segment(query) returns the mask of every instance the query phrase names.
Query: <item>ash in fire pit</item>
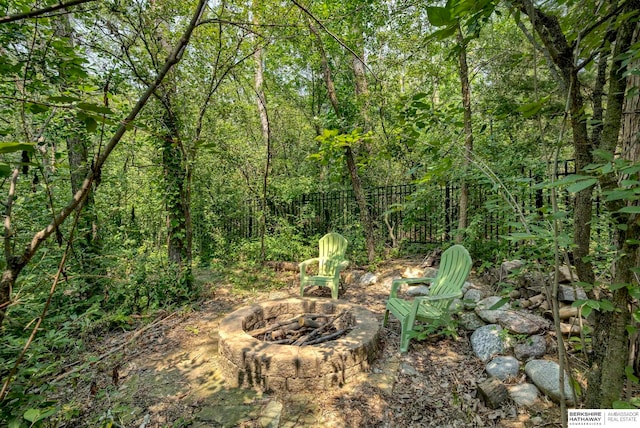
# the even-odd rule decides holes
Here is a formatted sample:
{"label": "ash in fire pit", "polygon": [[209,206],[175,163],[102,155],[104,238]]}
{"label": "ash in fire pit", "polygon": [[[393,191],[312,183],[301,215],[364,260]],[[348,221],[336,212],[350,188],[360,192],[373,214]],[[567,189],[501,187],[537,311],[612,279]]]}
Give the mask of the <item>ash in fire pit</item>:
{"label": "ash in fire pit", "polygon": [[342,385],[355,375],[368,370],[379,349],[379,323],[373,314],[364,308],[341,301],[311,298],[292,298],[265,302],[237,310],[223,319],[219,330],[220,340],[219,345],[220,361],[224,368],[226,380],[234,387],[254,388],[269,391],[292,392],[327,389]]}

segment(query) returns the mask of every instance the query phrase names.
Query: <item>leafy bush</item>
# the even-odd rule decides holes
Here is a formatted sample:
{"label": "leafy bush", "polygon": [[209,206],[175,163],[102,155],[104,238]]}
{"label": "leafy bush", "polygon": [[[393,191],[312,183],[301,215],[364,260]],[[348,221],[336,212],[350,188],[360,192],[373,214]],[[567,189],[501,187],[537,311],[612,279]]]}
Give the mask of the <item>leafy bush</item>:
{"label": "leafy bush", "polygon": [[104,305],[107,310],[116,310],[122,314],[141,313],[162,308],[169,307],[190,301],[198,297],[199,291],[194,288],[193,276],[190,267],[182,267],[169,261],[165,254],[142,246],[135,250],[128,251],[122,262],[112,268],[111,275],[113,279],[112,284],[107,291],[108,298]]}

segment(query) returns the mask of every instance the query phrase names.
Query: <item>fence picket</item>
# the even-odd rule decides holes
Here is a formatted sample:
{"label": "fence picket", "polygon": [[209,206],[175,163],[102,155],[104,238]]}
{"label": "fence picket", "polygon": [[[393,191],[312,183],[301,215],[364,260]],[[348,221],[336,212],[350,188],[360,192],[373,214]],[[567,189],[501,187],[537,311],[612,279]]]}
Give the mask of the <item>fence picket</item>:
{"label": "fence picket", "polygon": [[[387,212],[390,227],[394,227],[394,233],[398,242],[415,243],[440,243],[450,240],[458,226],[458,204],[460,188],[456,182],[449,182],[443,185],[427,185],[405,184],[370,188],[365,190],[368,205],[374,222],[375,234],[378,240],[388,243],[391,239],[384,217]],[[288,202],[270,200],[267,204],[267,219],[275,224],[266,230],[273,230],[279,219],[285,219],[291,224],[295,224],[303,235],[321,235],[329,231],[341,231],[360,221],[352,189],[339,191],[303,194]],[[501,208],[506,204],[498,202],[491,207],[492,199],[498,199],[498,194],[490,183],[469,184],[469,212],[475,223],[475,232],[480,239],[495,240],[510,232],[515,215],[508,216]],[[521,168],[521,177],[526,179],[526,186],[518,183],[517,176],[513,183],[517,202],[526,214],[537,213],[549,201],[546,192],[534,186],[542,179],[542,175],[530,169]],[[255,238],[258,234],[258,200],[249,200],[240,219],[222,219],[220,229],[225,231],[228,239]],[[558,177],[575,173],[575,162],[571,160],[558,161]],[[564,198],[567,210],[572,205],[567,193]],[[602,210],[598,199],[593,207],[598,214]]]}

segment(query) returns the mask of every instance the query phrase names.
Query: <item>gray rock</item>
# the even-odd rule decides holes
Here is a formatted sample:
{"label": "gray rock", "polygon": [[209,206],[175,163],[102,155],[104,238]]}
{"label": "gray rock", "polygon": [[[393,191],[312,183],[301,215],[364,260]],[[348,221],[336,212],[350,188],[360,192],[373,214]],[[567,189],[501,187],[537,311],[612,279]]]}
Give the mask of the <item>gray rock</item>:
{"label": "gray rock", "polygon": [[417,285],[415,286],[409,286],[406,292],[404,293],[408,296],[427,296],[429,293],[429,286],[425,285]]}
{"label": "gray rock", "polygon": [[505,347],[501,333],[502,327],[495,324],[490,324],[479,328],[472,333],[470,340],[474,353],[484,362],[488,361],[493,356],[504,352]]}
{"label": "gray rock", "polygon": [[541,417],[539,416],[535,416],[531,418],[531,426],[539,426],[543,425],[544,421],[545,420]]}
{"label": "gray rock", "polygon": [[517,278],[517,285],[521,288],[530,290],[528,297],[530,297],[536,294],[539,294],[548,281],[548,276],[541,272],[535,271],[533,272],[527,272]]}
{"label": "gray rock", "polygon": [[462,293],[464,294],[470,289],[474,288],[476,286],[471,282],[467,281],[466,280],[461,289]]}
{"label": "gray rock", "polygon": [[[558,283],[561,284],[566,283],[570,283],[577,280],[578,278],[575,268],[567,266],[568,265],[563,265],[559,267],[558,278]],[[555,275],[552,273],[551,278]]]}
{"label": "gray rock", "polygon": [[374,284],[377,282],[378,278],[376,274],[370,272],[366,272],[359,280],[359,284],[362,286],[369,286]]}
{"label": "gray rock", "polygon": [[519,334],[534,334],[549,326],[549,321],[542,317],[528,312],[512,310],[511,306],[508,301],[496,309],[490,309],[500,302],[502,298],[498,296],[491,296],[479,301],[476,306],[475,311],[479,317],[489,324],[499,324],[511,332]]}
{"label": "gray rock", "polygon": [[587,298],[586,292],[580,287],[575,287],[567,285],[561,284],[558,289],[558,300],[566,302],[573,302],[577,300],[586,300]]}
{"label": "gray rock", "polygon": [[465,330],[470,331],[474,331],[483,326],[487,324],[481,319],[473,312],[465,312],[459,315],[459,321],[460,324]]}
{"label": "gray rock", "polygon": [[520,260],[514,260],[510,261],[506,261],[501,264],[500,272],[501,276],[503,279],[510,274],[520,269],[524,266],[524,262]]}
{"label": "gray rock", "polygon": [[[538,359],[529,361],[525,366],[525,371],[527,375],[538,388],[542,392],[556,402],[560,401],[559,376],[559,365],[555,362],[547,360],[542,360]],[[564,395],[568,404],[573,404],[573,396],[572,389],[569,382],[569,376],[565,374],[564,381]]]}
{"label": "gray rock", "polygon": [[509,356],[497,356],[488,363],[485,368],[488,374],[497,378],[503,381],[511,377],[514,377],[518,375],[520,363],[516,358]]}
{"label": "gray rock", "polygon": [[471,288],[465,292],[463,299],[466,308],[474,308],[477,304],[482,298],[482,293],[479,289]]}
{"label": "gray rock", "polygon": [[508,389],[511,398],[518,406],[529,407],[533,406],[537,403],[539,395],[539,391],[535,385],[528,383],[523,383],[509,386]]}
{"label": "gray rock", "polygon": [[496,309],[489,309],[498,303],[502,298],[498,296],[490,296],[486,298],[479,301],[476,306],[475,310],[478,316],[485,321],[492,324],[497,323],[499,318],[503,313],[512,308],[508,302]]}
{"label": "gray rock", "polygon": [[496,322],[511,332],[518,334],[534,334],[544,329],[549,327],[549,321],[541,316],[527,312],[521,311],[499,311],[496,315]]}
{"label": "gray rock", "polygon": [[496,309],[489,309],[498,303],[503,297],[493,295],[495,296],[489,296],[479,301],[477,305],[477,310],[502,310],[511,309],[510,305],[508,301],[503,305]]}
{"label": "gray rock", "polygon": [[514,345],[514,353],[517,359],[521,361],[527,361],[535,358],[539,358],[545,355],[546,351],[546,341],[544,337],[539,335],[529,337],[528,341]]}

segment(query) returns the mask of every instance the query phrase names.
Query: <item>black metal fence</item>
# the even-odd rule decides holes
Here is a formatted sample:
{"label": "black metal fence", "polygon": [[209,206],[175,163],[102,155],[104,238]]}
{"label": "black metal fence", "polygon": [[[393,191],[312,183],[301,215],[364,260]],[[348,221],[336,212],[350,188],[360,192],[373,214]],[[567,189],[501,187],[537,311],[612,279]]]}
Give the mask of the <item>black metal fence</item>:
{"label": "black metal fence", "polygon": [[[439,243],[449,240],[458,227],[460,182],[448,182],[439,184],[408,184],[370,188],[365,190],[365,196],[374,224],[374,231],[378,241],[414,243]],[[527,215],[534,214],[549,203],[549,195],[547,190],[538,186],[545,174],[521,167],[519,175],[507,178],[500,185],[483,177],[468,181],[469,197],[468,209],[470,224],[468,231],[477,239],[495,240],[513,231],[517,220],[512,204],[507,202],[506,195]],[[291,201],[268,200],[265,209],[266,227],[268,232],[274,232],[283,222],[294,227],[306,236],[323,234],[329,231],[341,232],[359,225],[359,210],[352,190],[303,194]],[[242,209],[221,218],[218,227],[228,239],[254,238],[260,235],[259,219],[261,215],[261,203],[259,199],[248,200]],[[562,177],[576,172],[573,160],[558,162],[558,176]],[[571,211],[572,199],[566,194],[560,198],[561,209]]]}

